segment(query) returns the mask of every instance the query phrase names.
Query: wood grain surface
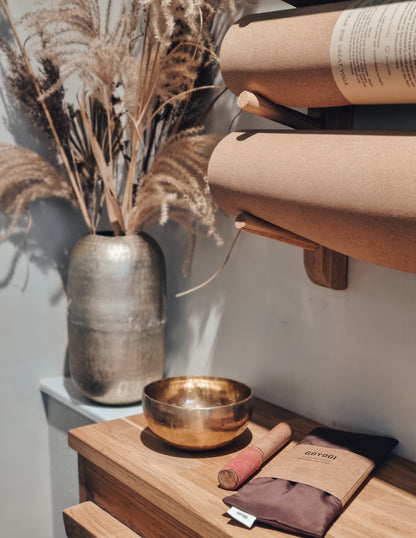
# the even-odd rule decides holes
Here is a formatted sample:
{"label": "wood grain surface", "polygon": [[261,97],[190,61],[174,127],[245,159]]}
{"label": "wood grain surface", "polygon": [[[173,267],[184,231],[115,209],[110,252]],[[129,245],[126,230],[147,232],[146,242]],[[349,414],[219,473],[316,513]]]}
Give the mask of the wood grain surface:
{"label": "wood grain surface", "polygon": [[[226,514],[227,508],[221,500],[229,493],[218,487],[217,472],[240,450],[260,439],[270,428],[282,421],[288,422],[292,428],[294,441],[299,441],[316,426],[315,422],[261,400],[256,400],[255,410],[247,430],[232,444],[220,450],[201,452],[188,452],[168,446],[150,431],[141,415],[85,426],[69,432],[69,445],[79,453],[80,469],[80,490],[84,500],[91,500],[134,531],[147,537],[242,537],[251,535],[255,537],[292,536],[271,528],[256,526],[250,530],[232,522]],[[403,538],[416,536],[416,463],[394,456],[367,481],[349,503],[343,513],[331,527],[326,536],[332,538],[377,538],[392,537]],[[268,475],[266,464],[257,476]],[[275,456],[275,458],[293,446],[293,442]]]}
{"label": "wood grain surface", "polygon": [[291,232],[244,212],[242,212],[236,217],[235,224],[236,228],[257,235],[280,241],[289,244],[300,247],[309,251],[315,251],[319,248],[318,244]]}
{"label": "wood grain surface", "polygon": [[106,537],[129,538],[139,538],[139,535],[129,529],[102,509],[92,502],[86,502],[66,509],[63,514],[66,533],[69,538],[102,538]]}

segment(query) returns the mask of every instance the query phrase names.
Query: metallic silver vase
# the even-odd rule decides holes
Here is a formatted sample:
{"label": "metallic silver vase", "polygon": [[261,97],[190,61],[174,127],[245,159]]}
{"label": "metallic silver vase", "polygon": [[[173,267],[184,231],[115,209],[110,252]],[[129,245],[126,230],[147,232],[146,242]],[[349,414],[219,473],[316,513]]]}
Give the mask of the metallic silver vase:
{"label": "metallic silver vase", "polygon": [[111,235],[97,235],[84,236],[75,246],[71,254],[68,279],[68,346],[70,374],[76,385],[88,398],[104,404],[130,404],[140,400],[145,385],[163,376],[165,355],[166,297],[166,278],[163,254],[155,241],[145,234],[115,237]]}

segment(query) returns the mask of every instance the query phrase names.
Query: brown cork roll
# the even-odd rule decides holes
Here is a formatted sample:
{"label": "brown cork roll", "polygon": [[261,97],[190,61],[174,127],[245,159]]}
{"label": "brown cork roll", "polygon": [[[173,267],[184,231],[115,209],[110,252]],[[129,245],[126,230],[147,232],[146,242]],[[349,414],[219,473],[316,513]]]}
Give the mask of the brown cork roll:
{"label": "brown cork roll", "polygon": [[287,10],[249,16],[233,25],[224,38],[220,54],[221,70],[227,86],[237,95],[244,91],[248,91],[279,105],[303,107],[328,107],[352,104],[416,103],[416,74],[414,68],[416,58],[415,41],[416,14],[414,2],[393,2],[389,0],[359,0],[350,2]]}
{"label": "brown cork roll", "polygon": [[211,157],[208,169],[208,178],[214,198],[222,209],[237,217],[243,211],[338,252],[369,262],[405,271],[416,272],[416,168],[416,133],[310,132],[290,132],[286,131],[254,132],[228,134],[217,146]]}
{"label": "brown cork roll", "polygon": [[230,28],[224,38],[220,53],[221,71],[226,84],[232,92],[238,95],[245,90],[261,95],[273,102],[287,106],[304,107],[338,106],[350,104],[338,89],[333,77],[330,62],[330,45],[333,29],[341,12],[351,2],[344,2],[337,4],[316,6],[247,16]]}

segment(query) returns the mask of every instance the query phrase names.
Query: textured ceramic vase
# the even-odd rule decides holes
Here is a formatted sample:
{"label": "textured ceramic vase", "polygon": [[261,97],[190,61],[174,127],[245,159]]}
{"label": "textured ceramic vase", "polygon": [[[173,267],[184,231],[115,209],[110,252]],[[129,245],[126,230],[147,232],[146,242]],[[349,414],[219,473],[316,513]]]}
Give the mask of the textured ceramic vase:
{"label": "textured ceramic vase", "polygon": [[145,385],[163,376],[165,355],[166,297],[166,278],[163,254],[155,241],[145,234],[115,237],[111,235],[97,235],[84,236],[75,246],[71,254],[68,279],[68,348],[70,373],[73,380],[82,393],[91,399],[104,404],[127,404],[139,401]]}

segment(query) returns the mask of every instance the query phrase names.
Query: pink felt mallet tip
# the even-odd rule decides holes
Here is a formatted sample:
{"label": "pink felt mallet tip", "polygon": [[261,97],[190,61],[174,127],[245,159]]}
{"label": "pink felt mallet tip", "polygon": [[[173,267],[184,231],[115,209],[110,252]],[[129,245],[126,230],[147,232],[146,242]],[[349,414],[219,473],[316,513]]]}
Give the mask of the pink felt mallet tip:
{"label": "pink felt mallet tip", "polygon": [[261,467],[264,462],[282,447],[290,440],[292,433],[291,427],[286,423],[283,422],[278,424],[273,428],[253,446],[247,448],[242,451],[225,466],[219,471],[218,476],[219,485],[224,489],[231,490],[235,489],[251,476],[255,472]]}

